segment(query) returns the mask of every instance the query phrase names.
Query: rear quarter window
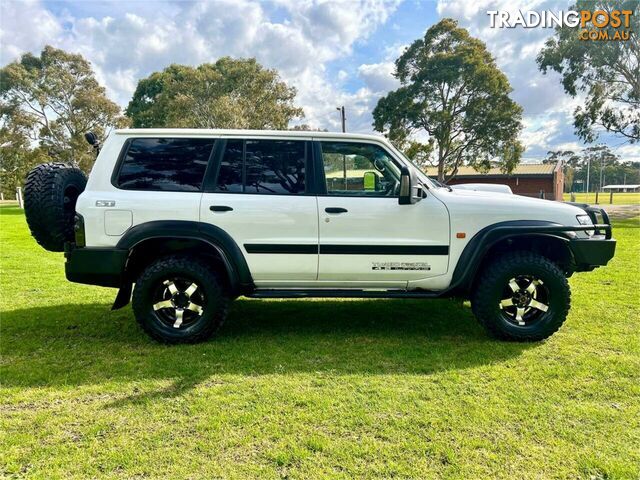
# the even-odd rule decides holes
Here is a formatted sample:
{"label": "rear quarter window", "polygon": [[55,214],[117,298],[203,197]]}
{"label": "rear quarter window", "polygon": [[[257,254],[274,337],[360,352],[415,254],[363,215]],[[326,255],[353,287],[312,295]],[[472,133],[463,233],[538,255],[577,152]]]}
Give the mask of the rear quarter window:
{"label": "rear quarter window", "polygon": [[201,191],[204,175],[214,143],[216,139],[162,138],[141,138],[130,140],[120,167],[115,184],[119,189],[134,190],[195,192]]}

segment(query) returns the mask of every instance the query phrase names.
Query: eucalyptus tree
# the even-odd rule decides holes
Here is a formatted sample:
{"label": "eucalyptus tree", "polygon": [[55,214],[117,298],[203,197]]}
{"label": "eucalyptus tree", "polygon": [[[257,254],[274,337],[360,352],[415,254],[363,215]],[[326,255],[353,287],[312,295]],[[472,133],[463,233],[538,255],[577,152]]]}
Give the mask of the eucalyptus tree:
{"label": "eucalyptus tree", "polygon": [[[379,100],[373,112],[375,129],[384,133],[394,142],[420,163],[429,163],[438,167],[438,179],[443,182],[452,178],[463,163],[479,169],[487,168],[498,162],[505,171],[511,171],[519,161],[522,151],[518,136],[522,128],[522,108],[509,97],[511,87],[507,78],[499,69],[483,42],[471,36],[452,19],[444,19],[428,29],[424,37],[413,42],[395,62],[395,75],[400,81],[400,87]],[[415,139],[421,137],[427,138],[425,143]]]}
{"label": "eucalyptus tree", "polygon": [[[621,17],[620,25],[614,28],[611,23],[600,30],[611,40],[587,40],[580,38],[578,29],[566,26],[556,28],[554,36],[550,37],[536,59],[541,72],[555,71],[560,74],[563,87],[566,93],[572,97],[584,96],[584,101],[574,109],[574,125],[576,134],[583,140],[590,143],[597,140],[601,131],[605,130],[630,143],[640,142],[640,21],[640,0],[617,1],[609,0],[579,0],[571,9],[578,11],[599,11],[610,12],[614,10],[632,12]],[[623,31],[629,34],[629,39],[614,39],[615,34]]]}
{"label": "eucalyptus tree", "polygon": [[7,138],[12,137],[2,148],[15,148],[29,139],[29,145],[36,144],[55,160],[75,163],[88,171],[95,157],[84,139],[84,133],[91,131],[102,137],[109,128],[122,125],[126,121],[120,114],[119,106],[107,98],[105,88],[98,83],[90,63],[80,55],[46,46],[38,56],[27,52],[17,60],[0,69],[0,107],[2,111],[2,127]]}
{"label": "eucalyptus tree", "polygon": [[224,57],[213,63],[202,64],[196,67],[174,64],[139,81],[138,85],[126,111],[134,127],[242,128],[253,129],[287,129],[290,120],[303,116],[303,110],[293,104],[297,90],[281,80],[277,71],[264,68],[254,59],[235,59]]}

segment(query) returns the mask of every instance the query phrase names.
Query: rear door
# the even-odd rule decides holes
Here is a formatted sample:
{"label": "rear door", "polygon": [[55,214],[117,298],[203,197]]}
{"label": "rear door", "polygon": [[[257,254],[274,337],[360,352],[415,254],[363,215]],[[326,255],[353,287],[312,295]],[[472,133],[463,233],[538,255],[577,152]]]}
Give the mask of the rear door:
{"label": "rear door", "polygon": [[318,259],[318,214],[316,197],[309,193],[311,153],[311,142],[303,139],[261,138],[228,138],[219,141],[200,205],[200,221],[217,226],[230,234],[244,253],[254,281],[258,287],[275,287],[280,285],[295,286],[296,282],[315,281],[317,277]]}
{"label": "rear door", "polygon": [[322,283],[358,287],[405,287],[407,282],[441,275],[447,272],[449,245],[449,221],[446,207],[431,194],[414,205],[400,205],[398,201],[400,173],[400,163],[379,144],[350,141],[322,141],[317,143],[323,165],[325,192],[318,197],[320,236],[319,279]]}

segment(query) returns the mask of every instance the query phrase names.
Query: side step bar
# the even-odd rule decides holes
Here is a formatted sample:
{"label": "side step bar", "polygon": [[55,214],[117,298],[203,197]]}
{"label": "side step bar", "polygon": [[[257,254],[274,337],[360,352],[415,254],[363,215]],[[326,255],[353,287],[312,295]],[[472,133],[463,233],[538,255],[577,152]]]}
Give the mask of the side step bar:
{"label": "side step bar", "polygon": [[252,298],[436,298],[442,296],[446,292],[424,291],[380,290],[357,290],[303,289],[299,290],[273,289],[257,290],[245,296]]}

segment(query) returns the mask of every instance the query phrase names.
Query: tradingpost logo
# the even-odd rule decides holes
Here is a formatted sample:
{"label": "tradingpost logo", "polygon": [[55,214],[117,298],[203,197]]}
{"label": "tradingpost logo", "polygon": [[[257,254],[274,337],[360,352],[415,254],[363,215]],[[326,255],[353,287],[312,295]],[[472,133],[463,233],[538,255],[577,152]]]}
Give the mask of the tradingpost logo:
{"label": "tradingpost logo", "polygon": [[632,10],[614,10],[608,11],[600,10],[579,10],[553,11],[549,10],[535,11],[530,10],[526,11],[519,10],[515,13],[504,10],[488,10],[487,15],[489,16],[491,28],[545,28],[566,27],[575,28],[579,39],[586,41],[626,41],[630,40]]}

